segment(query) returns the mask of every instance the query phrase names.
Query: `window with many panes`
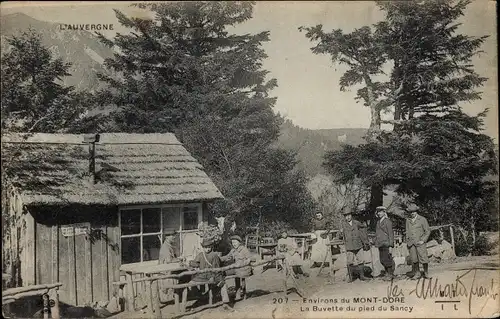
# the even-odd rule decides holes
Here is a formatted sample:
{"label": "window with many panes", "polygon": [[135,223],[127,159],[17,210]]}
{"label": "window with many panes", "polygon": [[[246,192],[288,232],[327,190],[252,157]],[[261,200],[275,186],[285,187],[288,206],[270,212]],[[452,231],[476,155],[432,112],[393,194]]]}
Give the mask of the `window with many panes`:
{"label": "window with many panes", "polygon": [[155,206],[140,208],[124,208],[120,209],[121,246],[121,254],[122,264],[150,261],[158,259],[161,246],[161,240],[164,232],[177,231],[187,231],[197,229],[201,219],[201,207],[199,204]]}

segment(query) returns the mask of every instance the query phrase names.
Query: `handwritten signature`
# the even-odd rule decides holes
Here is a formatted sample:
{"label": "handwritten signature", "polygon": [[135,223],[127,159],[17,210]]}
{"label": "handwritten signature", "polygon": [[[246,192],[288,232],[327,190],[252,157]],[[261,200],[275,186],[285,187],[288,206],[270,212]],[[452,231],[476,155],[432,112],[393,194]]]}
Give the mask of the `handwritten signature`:
{"label": "handwritten signature", "polygon": [[[496,300],[499,294],[498,292],[499,288],[497,283],[496,285],[493,278],[490,285],[485,286],[476,284],[476,277],[477,269],[471,269],[457,276],[454,282],[450,283],[442,284],[438,278],[421,278],[416,281],[415,288],[409,292],[409,296],[413,294],[418,298],[423,300],[437,298],[447,298],[451,299],[460,297],[464,297],[468,298],[468,302],[469,314],[471,314],[471,310],[473,298],[486,298],[485,303],[490,299]],[[391,283],[387,290],[388,296],[403,296],[404,294],[402,289]],[[472,275],[472,280],[469,286],[465,281]]]}

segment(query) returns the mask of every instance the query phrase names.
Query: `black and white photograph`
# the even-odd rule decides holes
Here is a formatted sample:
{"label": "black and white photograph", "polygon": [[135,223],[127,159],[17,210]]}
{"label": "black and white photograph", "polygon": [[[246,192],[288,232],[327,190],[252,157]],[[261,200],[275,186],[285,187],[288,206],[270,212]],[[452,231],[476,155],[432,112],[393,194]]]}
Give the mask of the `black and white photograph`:
{"label": "black and white photograph", "polygon": [[2,2],[0,8],[1,80],[2,317],[9,318],[187,318],[281,319],[304,318],[492,318],[500,316],[499,186],[497,4],[491,0],[412,0],[406,1],[154,1]]}

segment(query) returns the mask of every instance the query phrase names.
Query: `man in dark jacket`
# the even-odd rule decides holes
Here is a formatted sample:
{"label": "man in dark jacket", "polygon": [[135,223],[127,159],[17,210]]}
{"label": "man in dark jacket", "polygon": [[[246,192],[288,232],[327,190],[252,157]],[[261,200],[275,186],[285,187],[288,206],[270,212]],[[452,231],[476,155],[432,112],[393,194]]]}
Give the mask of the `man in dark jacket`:
{"label": "man in dark jacket", "polygon": [[[189,267],[200,269],[200,270],[210,268],[221,268],[221,261],[219,255],[213,251],[213,247],[214,243],[210,240],[204,239],[202,242],[203,251],[196,256],[194,260],[189,261]],[[233,311],[229,305],[229,298],[227,288],[225,281],[225,277],[223,272],[205,272],[196,274],[192,277],[191,282],[203,283],[212,282],[217,285],[220,289],[221,294],[223,302],[223,310]]]}
{"label": "man in dark jacket", "polygon": [[347,266],[349,277],[349,282],[354,281],[354,273],[359,272],[360,280],[364,281],[368,280],[364,275],[364,256],[363,251],[368,251],[370,247],[366,227],[364,224],[352,219],[352,213],[347,210],[343,212],[345,219],[342,227],[346,254]]}
{"label": "man in dark jacket", "polygon": [[411,263],[412,261],[412,270],[409,277],[417,280],[421,275],[419,266],[419,262],[423,264],[424,272],[424,277],[428,279],[428,264],[429,260],[427,250],[427,244],[426,244],[430,234],[430,228],[426,219],[422,216],[418,214],[419,208],[415,205],[411,205],[406,209],[410,216],[406,221],[406,242],[408,247]]}
{"label": "man in dark jacket", "polygon": [[393,229],[392,222],[387,215],[386,208],[382,206],[376,207],[376,214],[379,219],[376,225],[375,242],[375,246],[378,248],[380,261],[383,266],[385,270],[385,275],[384,280],[389,281],[393,279],[394,275],[394,267],[393,269],[394,262],[392,256],[392,250],[394,246],[394,234]]}

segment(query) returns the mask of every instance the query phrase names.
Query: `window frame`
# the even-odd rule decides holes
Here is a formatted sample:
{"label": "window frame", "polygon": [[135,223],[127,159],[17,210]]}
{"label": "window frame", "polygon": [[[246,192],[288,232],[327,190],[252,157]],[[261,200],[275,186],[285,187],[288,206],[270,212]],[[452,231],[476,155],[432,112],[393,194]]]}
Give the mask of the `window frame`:
{"label": "window frame", "polygon": [[[179,216],[179,227],[178,231],[181,233],[186,233],[197,232],[200,226],[203,222],[203,207],[202,202],[194,202],[190,203],[166,204],[138,205],[124,205],[118,207],[118,227],[120,234],[119,246],[120,256],[120,264],[123,265],[145,263],[157,261],[157,259],[146,261],[143,260],[143,241],[144,236],[149,236],[160,235],[163,239],[164,230],[163,223],[164,213],[165,215],[164,208],[170,208],[174,207],[180,209]],[[122,259],[122,239],[125,238],[140,238],[140,254],[141,260],[133,263],[124,263]],[[132,234],[122,235],[122,212],[127,210],[140,210],[140,232],[136,234]],[[160,232],[144,233],[143,230],[143,209],[153,209],[156,208],[160,208]],[[196,207],[197,211],[197,229],[184,230],[184,207]],[[183,249],[182,236],[180,236],[180,250],[182,254]]]}

